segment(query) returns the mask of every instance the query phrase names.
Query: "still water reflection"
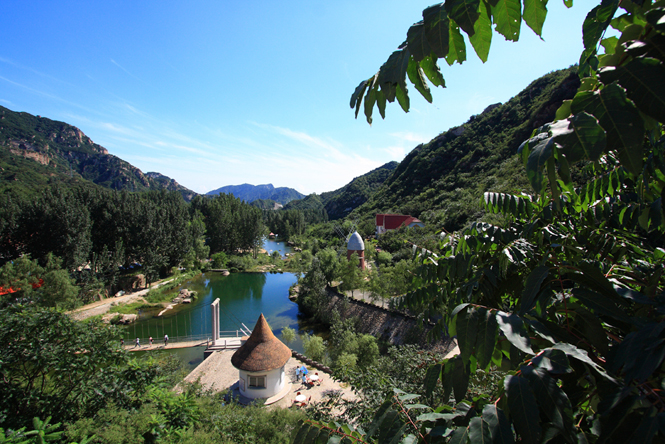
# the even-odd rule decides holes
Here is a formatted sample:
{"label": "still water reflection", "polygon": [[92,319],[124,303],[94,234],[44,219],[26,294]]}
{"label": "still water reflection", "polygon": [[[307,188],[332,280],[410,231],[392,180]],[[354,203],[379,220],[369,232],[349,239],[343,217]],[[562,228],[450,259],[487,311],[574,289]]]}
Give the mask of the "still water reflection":
{"label": "still water reflection", "polygon": [[[235,335],[243,324],[252,330],[260,314],[263,313],[275,335],[281,339],[281,329],[287,326],[296,330],[300,330],[298,319],[299,312],[297,304],[288,299],[288,288],[297,281],[296,275],[292,273],[275,274],[265,273],[236,273],[226,276],[216,273],[206,273],[183,284],[181,288],[186,288],[197,292],[197,298],[190,304],[175,305],[173,309],[158,317],[159,310],[141,312],[139,322],[126,327],[127,337],[131,340],[137,337],[145,338],[152,336],[158,343],[167,333],[171,339],[180,336],[202,335],[211,336],[211,318],[210,305],[216,298],[220,298],[220,329],[223,335]],[[185,349],[174,349],[170,351],[193,367],[201,361],[203,356],[203,347]],[[295,350],[302,351],[302,343],[299,339],[288,345]]]}

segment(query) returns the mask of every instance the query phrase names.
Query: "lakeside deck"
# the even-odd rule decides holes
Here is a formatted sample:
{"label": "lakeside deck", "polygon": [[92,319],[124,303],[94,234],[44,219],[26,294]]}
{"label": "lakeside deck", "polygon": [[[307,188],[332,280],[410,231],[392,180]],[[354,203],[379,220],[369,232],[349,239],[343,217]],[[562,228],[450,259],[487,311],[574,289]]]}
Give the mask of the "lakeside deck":
{"label": "lakeside deck", "polygon": [[220,338],[215,346],[212,346],[207,339],[205,340],[178,341],[170,342],[165,346],[162,340],[155,340],[152,345],[148,345],[148,339],[141,339],[140,341],[141,345],[137,347],[134,342],[124,344],[123,349],[130,352],[137,351],[146,351],[172,349],[177,349],[204,346],[212,350],[234,350],[240,347],[242,343],[242,338]]}

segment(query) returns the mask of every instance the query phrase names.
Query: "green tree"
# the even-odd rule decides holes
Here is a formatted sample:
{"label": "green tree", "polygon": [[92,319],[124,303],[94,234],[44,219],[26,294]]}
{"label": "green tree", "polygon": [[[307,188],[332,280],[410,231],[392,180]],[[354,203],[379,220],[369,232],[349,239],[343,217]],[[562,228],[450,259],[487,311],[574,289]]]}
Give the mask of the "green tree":
{"label": "green tree", "polygon": [[322,272],[328,285],[330,286],[334,280],[338,278],[340,267],[340,262],[338,256],[337,251],[331,248],[326,248],[321,250],[316,253],[316,257],[319,261]]}
{"label": "green tree", "polygon": [[357,338],[357,347],[358,365],[363,368],[366,368],[374,364],[380,354],[376,338],[374,336],[367,334],[360,334]]}
{"label": "green tree", "polygon": [[227,255],[223,252],[218,252],[211,256],[213,262],[212,264],[213,268],[218,269],[219,269],[223,268],[226,264],[228,259],[227,260]]}
{"label": "green tree", "polygon": [[302,337],[303,343],[303,347],[306,355],[310,357],[313,360],[320,362],[322,362],[325,356],[326,351],[326,347],[325,343],[321,337],[313,335],[306,334]]}
{"label": "green tree", "polygon": [[[576,95],[557,110],[557,121],[537,129],[519,152],[534,193],[530,195],[485,194],[484,207],[510,221],[505,228],[478,222],[462,232],[446,236],[438,253],[424,253],[416,278],[416,289],[404,297],[404,305],[437,323],[439,335],[447,329],[457,337],[461,355],[429,366],[424,381],[426,400],[437,387],[443,388],[442,403],[454,396],[455,406],[434,405],[430,411],[417,404],[419,414],[411,413],[414,396],[397,391],[380,409],[364,440],[374,442],[394,430],[406,440],[428,442],[445,432],[453,442],[545,442],[650,442],[663,439],[665,432],[658,425],[663,398],[656,392],[663,383],[663,305],[665,253],[662,246],[665,226],[660,195],[665,188],[665,149],[663,125],[665,121],[664,59],[665,10],[660,3],[605,0],[588,13],[583,26],[584,49],[578,69],[583,83]],[[435,62],[444,56],[449,63],[464,61],[462,29],[482,61],[487,57],[492,25],[508,40],[517,40],[522,20],[540,36],[546,14],[545,3],[530,0],[498,2],[450,0],[424,10],[422,21],[409,28],[406,43],[393,53],[377,75],[362,83],[351,98],[357,113],[363,100],[369,122],[375,102],[383,116],[386,102],[396,99],[407,111],[406,74],[422,94],[431,101],[424,78],[441,85],[443,80]],[[469,382],[476,371],[486,372],[498,367],[508,370],[502,384],[479,396],[470,392]],[[320,433],[318,424],[307,424],[299,431],[314,440]],[[574,183],[570,171],[580,167],[582,179]],[[609,25],[621,36],[604,38]]]}
{"label": "green tree", "polygon": [[354,290],[360,288],[363,283],[364,273],[358,266],[359,262],[357,253],[353,253],[349,259],[341,259],[340,270],[340,278],[342,282],[340,285],[340,289],[345,292],[347,291],[351,291],[353,295]]}
{"label": "green tree", "polygon": [[122,372],[127,359],[125,354],[118,351],[115,331],[100,322],[83,323],[72,321],[67,315],[48,308],[41,308],[34,305],[15,305],[0,309],[0,340],[4,346],[0,349],[0,372],[3,376],[0,385],[0,420],[8,427],[17,428],[28,425],[32,418],[52,415],[55,420],[62,421],[95,411],[110,401],[128,405],[137,385],[136,378],[142,370]]}
{"label": "green tree", "polygon": [[61,268],[61,261],[49,253],[46,257],[45,267],[41,267],[37,260],[31,260],[25,255],[0,267],[0,287],[7,290],[0,297],[0,306],[6,305],[13,301],[20,301],[34,303],[39,305],[69,309],[77,306],[79,302],[78,297],[79,290],[72,281],[68,272]]}
{"label": "green tree", "polygon": [[296,334],[295,330],[288,327],[284,327],[281,331],[281,337],[283,341],[287,344],[289,344],[295,340]]}
{"label": "green tree", "polygon": [[321,271],[318,259],[314,258],[308,272],[299,281],[299,289],[297,302],[301,310],[313,317],[321,321],[326,322],[329,318],[329,314],[327,309],[327,305],[328,300],[325,288],[326,284],[325,279]]}

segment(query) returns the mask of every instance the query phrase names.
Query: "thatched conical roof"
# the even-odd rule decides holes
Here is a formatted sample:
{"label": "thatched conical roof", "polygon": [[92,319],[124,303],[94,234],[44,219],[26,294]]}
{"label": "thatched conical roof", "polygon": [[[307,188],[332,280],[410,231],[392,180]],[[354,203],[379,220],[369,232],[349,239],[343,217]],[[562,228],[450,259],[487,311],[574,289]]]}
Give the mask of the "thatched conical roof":
{"label": "thatched conical roof", "polygon": [[231,359],[233,366],[241,370],[252,372],[270,371],[284,366],[291,356],[291,350],[274,335],[262,313],[256,324],[252,333],[245,343],[235,352]]}

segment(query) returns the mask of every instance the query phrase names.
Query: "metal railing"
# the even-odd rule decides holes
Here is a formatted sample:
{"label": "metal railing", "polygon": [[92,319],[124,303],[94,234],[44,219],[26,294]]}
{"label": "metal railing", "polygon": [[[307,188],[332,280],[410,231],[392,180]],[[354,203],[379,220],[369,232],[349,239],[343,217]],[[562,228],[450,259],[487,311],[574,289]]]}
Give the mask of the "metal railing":
{"label": "metal railing", "polygon": [[[210,342],[212,339],[210,334],[201,334],[197,335],[175,336],[169,335],[168,343],[197,342]],[[241,330],[236,330],[234,331],[220,331],[220,339],[239,338],[245,335]],[[124,346],[134,346],[137,338],[130,338],[124,341]],[[149,337],[139,337],[140,346],[149,345]],[[153,344],[164,344],[164,337],[153,337]]]}

